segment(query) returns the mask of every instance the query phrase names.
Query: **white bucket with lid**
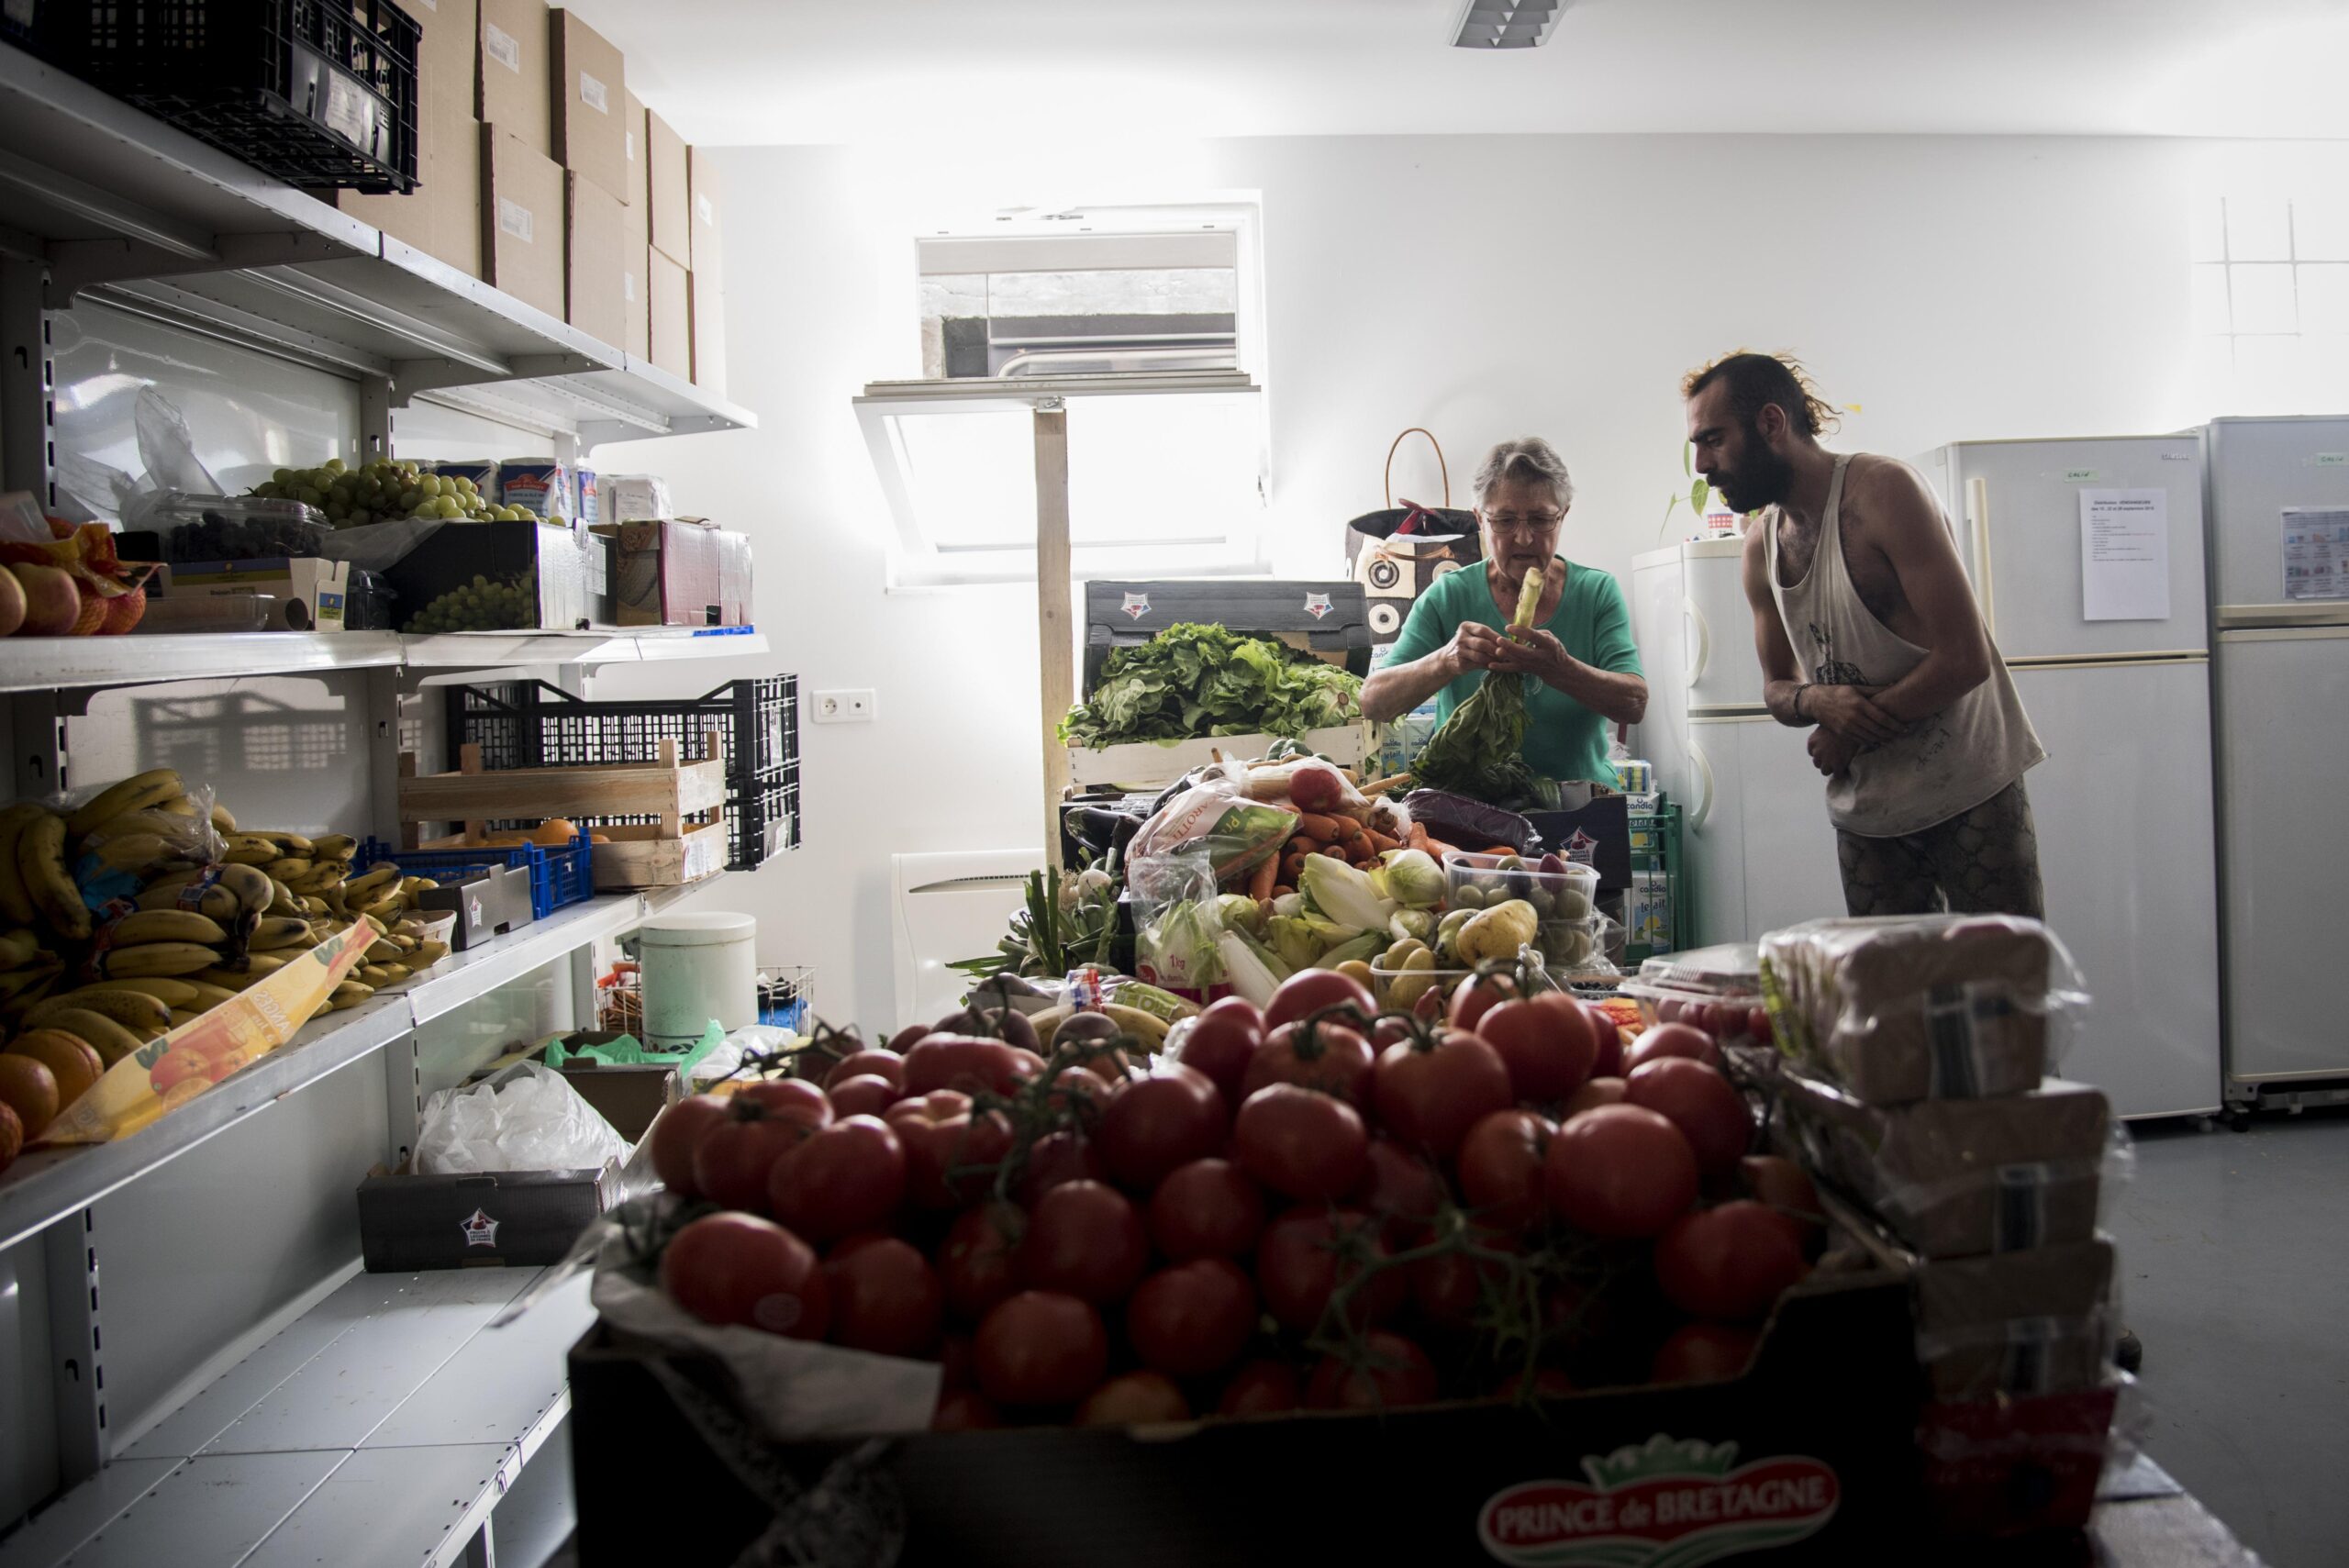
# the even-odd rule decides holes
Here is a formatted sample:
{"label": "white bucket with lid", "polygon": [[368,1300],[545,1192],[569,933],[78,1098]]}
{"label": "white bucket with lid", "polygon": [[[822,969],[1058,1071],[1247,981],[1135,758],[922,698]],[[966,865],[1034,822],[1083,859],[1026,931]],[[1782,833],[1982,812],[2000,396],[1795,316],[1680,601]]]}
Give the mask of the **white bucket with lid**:
{"label": "white bucket with lid", "polygon": [[640,928],[636,935],[640,967],[644,1046],[661,1051],[680,1051],[699,1041],[713,1018],[729,1032],[758,1020],[757,967],[754,955],[756,922],[751,915],[729,912],[667,914]]}

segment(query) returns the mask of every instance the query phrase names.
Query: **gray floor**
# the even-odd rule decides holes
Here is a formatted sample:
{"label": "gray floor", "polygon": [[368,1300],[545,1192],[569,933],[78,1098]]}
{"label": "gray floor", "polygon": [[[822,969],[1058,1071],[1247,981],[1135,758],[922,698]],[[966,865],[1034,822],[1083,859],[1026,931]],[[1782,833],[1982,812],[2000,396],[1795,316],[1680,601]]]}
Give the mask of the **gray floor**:
{"label": "gray floor", "polygon": [[2120,1244],[2125,1318],[2146,1344],[2142,1392],[2152,1421],[2146,1450],[2268,1562],[2281,1568],[2326,1568],[2349,1559],[2349,1111],[2310,1112],[2301,1117],[2265,1116],[2245,1134],[2169,1123],[2138,1128],[2136,1175],[2108,1218]]}

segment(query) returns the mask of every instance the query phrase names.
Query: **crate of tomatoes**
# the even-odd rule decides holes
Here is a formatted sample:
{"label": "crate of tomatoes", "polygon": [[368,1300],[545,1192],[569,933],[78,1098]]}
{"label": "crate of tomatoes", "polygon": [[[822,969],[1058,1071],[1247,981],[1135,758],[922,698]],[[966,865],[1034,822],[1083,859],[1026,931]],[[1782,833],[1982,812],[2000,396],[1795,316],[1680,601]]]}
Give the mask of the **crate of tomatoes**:
{"label": "crate of tomatoes", "polygon": [[1264,1562],[1298,1561],[1630,1564],[1883,1560],[1913,1544],[1922,1503],[1913,1440],[1921,1397],[1906,1276],[1830,1219],[1800,1166],[1760,1151],[1764,1074],[1701,1029],[1664,1023],[1627,1041],[1613,1018],[1507,964],[1486,965],[1432,1018],[1376,1011],[1368,992],[1333,971],[1296,975],[1262,1009],[1227,998],[1153,1043],[1099,1013],[1068,1017],[1043,1040],[1019,1012],[979,1006],[875,1049],[820,1040],[815,1067],[672,1106],[647,1140],[667,1194],[607,1242],[595,1293],[604,1318],[571,1354],[582,1562],[631,1562],[642,1539],[640,1455],[706,1482],[660,1528],[676,1560],[988,1564]]}

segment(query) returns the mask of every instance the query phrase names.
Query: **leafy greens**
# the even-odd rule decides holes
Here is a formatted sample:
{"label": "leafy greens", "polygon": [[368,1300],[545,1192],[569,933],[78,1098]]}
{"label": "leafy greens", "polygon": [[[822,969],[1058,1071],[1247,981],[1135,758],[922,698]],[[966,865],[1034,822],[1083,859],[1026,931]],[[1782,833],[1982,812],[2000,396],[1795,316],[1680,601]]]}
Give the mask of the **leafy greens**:
{"label": "leafy greens", "polygon": [[[1487,670],[1476,689],[1446,719],[1410,765],[1415,781],[1421,787],[1448,791],[1499,806],[1541,796],[1541,783],[1521,756],[1527,723],[1524,695],[1528,676]],[[1544,581],[1539,568],[1527,573],[1509,629],[1530,627]]]}
{"label": "leafy greens", "polygon": [[1254,733],[1300,737],[1309,730],[1350,723],[1359,717],[1360,677],[1277,641],[1239,636],[1223,626],[1184,623],[1170,627],[1139,646],[1112,651],[1092,697],[1072,708],[1059,728],[1063,740],[1088,747]]}

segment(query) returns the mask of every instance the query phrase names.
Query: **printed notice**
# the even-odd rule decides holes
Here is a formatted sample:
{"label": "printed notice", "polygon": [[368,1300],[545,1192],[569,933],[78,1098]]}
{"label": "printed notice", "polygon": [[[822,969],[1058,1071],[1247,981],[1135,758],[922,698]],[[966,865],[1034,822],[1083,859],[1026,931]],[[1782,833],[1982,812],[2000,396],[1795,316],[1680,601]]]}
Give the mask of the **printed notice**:
{"label": "printed notice", "polygon": [[2284,588],[2286,600],[2349,600],[2349,508],[2288,508],[2282,510]]}
{"label": "printed notice", "polygon": [[2165,620],[2171,615],[2168,549],[2167,492],[2161,488],[2138,489],[2083,489],[2079,493],[2084,620]]}

